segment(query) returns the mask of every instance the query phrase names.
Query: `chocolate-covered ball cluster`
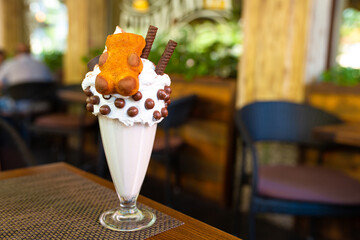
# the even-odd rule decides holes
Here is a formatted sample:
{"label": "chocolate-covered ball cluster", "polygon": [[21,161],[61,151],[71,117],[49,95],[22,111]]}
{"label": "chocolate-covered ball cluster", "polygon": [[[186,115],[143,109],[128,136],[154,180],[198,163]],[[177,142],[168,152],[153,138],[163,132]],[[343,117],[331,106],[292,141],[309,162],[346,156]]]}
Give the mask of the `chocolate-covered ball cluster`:
{"label": "chocolate-covered ball cluster", "polygon": [[[165,107],[160,110],[162,111],[155,110],[153,113],[153,119],[156,121],[163,117],[168,117],[168,112],[167,107],[171,104],[170,96],[172,91],[170,86],[165,86],[164,89],[158,89],[157,96],[158,100],[163,100],[165,103]],[[94,112],[94,105],[98,105],[100,102],[100,98],[92,93],[89,86],[84,91],[87,97],[86,102],[87,102],[86,109],[90,112]],[[139,110],[136,106],[131,106],[126,110],[128,117],[133,117],[138,116]],[[147,98],[144,103],[145,109],[151,111],[155,106],[155,102],[152,98]],[[115,107],[121,109],[125,107],[126,103],[125,99],[121,98],[115,98],[114,103]],[[111,108],[105,104],[100,106],[99,111],[102,115],[107,115],[111,112]],[[131,96],[134,101],[140,101],[142,98],[142,94],[139,90],[138,92]],[[103,95],[103,99],[109,100],[111,97],[111,95]]]}

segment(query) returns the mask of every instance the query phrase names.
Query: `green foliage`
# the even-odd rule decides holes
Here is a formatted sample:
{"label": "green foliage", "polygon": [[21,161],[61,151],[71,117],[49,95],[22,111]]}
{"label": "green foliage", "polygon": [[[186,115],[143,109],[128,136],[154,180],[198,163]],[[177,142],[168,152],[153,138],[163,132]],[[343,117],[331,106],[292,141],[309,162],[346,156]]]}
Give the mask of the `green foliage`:
{"label": "green foliage", "polygon": [[41,57],[43,62],[47,65],[52,72],[54,72],[60,69],[62,69],[63,65],[63,52],[58,51],[55,51],[51,52],[44,52]]}
{"label": "green foliage", "polygon": [[348,86],[352,86],[360,83],[360,69],[349,68],[345,67],[337,66],[323,72],[320,77],[320,81],[321,80],[325,82],[331,82],[339,85]]}
{"label": "green foliage", "polygon": [[156,64],[161,56],[169,39],[175,40],[178,44],[172,57],[166,69],[166,73],[178,73],[184,75],[185,79],[189,80],[196,76],[202,76],[207,75],[218,76],[224,78],[231,78],[236,77],[238,59],[242,51],[242,34],[240,25],[236,22],[216,23],[207,21],[192,25],[188,24],[177,28],[170,32],[159,35],[156,38],[150,54],[149,59]]}
{"label": "green foliage", "polygon": [[359,28],[360,28],[360,11],[357,10],[352,8],[348,8],[343,11],[343,21],[341,27],[341,36],[348,36],[354,29]]}

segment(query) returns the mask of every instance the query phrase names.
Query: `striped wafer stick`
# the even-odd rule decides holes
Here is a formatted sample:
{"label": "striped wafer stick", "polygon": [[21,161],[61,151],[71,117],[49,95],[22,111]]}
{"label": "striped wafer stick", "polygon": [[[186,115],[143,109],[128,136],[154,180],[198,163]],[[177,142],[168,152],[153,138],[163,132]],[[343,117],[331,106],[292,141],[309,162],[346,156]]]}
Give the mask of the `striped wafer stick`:
{"label": "striped wafer stick", "polygon": [[150,25],[148,29],[148,31],[145,39],[146,43],[145,48],[144,48],[141,56],[139,57],[147,59],[151,50],[153,44],[158,28],[154,26]]}
{"label": "striped wafer stick", "polygon": [[159,75],[163,75],[166,67],[172,55],[177,44],[175,41],[171,40],[170,40],[167,45],[157,65],[156,64],[155,72]]}

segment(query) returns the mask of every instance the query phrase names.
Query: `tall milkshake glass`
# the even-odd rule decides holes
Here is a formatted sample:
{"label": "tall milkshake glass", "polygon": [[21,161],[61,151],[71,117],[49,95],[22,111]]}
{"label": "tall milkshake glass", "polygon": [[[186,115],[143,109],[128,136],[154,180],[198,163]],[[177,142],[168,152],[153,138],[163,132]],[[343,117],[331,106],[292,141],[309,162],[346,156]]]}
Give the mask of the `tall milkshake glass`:
{"label": "tall milkshake glass", "polygon": [[127,126],[116,119],[110,119],[99,115],[99,123],[103,144],[108,165],[115,188],[120,201],[120,206],[116,208],[103,213],[100,217],[101,224],[113,230],[126,231],[132,231],[142,229],[152,225],[156,221],[156,216],[150,211],[146,209],[139,209],[136,204],[137,198],[146,173],[151,154],[156,131],[156,124],[151,126],[139,123],[132,126]]}
{"label": "tall milkshake glass", "polygon": [[164,74],[164,70],[176,46],[176,42],[170,40],[157,66],[147,59],[157,30],[155,26],[150,26],[147,34],[146,39],[139,35],[124,32],[121,28],[117,27],[114,34],[107,36],[106,47],[98,62],[86,75],[82,83],[82,87],[87,97],[87,110],[98,116],[101,135],[106,158],[111,175],[120,203],[119,207],[105,212],[100,217],[100,223],[104,226],[113,230],[122,231],[133,231],[143,229],[152,225],[157,218],[151,211],[138,207],[136,203],[148,166],[153,146],[157,125],[162,119],[168,115],[167,107],[170,103],[171,83],[169,76]]}

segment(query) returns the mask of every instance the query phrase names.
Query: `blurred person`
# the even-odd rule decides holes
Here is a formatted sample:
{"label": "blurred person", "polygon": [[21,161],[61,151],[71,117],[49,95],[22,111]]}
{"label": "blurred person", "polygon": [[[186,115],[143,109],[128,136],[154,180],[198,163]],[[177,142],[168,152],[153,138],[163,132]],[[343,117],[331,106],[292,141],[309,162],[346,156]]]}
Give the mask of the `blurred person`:
{"label": "blurred person", "polygon": [[0,90],[4,95],[0,99],[0,112],[9,113],[14,112],[31,111],[35,111],[47,108],[48,106],[42,105],[38,103],[34,103],[30,100],[19,100],[15,101],[10,97],[6,95],[6,88],[16,84],[30,82],[52,82],[53,80],[52,74],[46,65],[32,57],[30,53],[30,46],[23,44],[19,44],[16,49],[16,54],[14,58],[6,61],[0,66]]}
{"label": "blurred person", "polygon": [[23,44],[19,44],[16,49],[16,54],[14,58],[4,62],[0,69],[0,89],[8,87],[15,84],[27,82],[42,81],[46,82],[49,81],[53,81],[53,79],[50,70],[41,62],[32,57],[30,53],[30,46]]}

